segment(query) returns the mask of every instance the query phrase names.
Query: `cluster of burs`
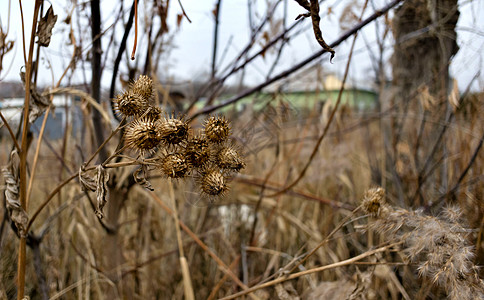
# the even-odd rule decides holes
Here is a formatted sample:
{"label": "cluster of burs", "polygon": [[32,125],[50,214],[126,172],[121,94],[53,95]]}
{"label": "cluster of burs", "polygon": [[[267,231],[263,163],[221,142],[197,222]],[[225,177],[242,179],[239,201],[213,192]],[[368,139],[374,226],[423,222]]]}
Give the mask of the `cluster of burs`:
{"label": "cluster of burs", "polygon": [[[228,182],[233,175],[241,170],[245,165],[238,146],[230,137],[230,124],[224,117],[212,116],[205,120],[201,129],[196,132],[190,128],[189,124],[184,118],[166,114],[158,107],[151,104],[153,97],[153,81],[147,76],[142,75],[131,84],[129,89],[123,93],[118,95],[114,101],[117,112],[129,121],[125,130],[124,139],[126,146],[136,151],[143,160],[160,172],[165,177],[179,179],[194,177],[199,186],[201,195],[212,197],[222,196],[228,189]],[[148,159],[146,156],[153,157]]]}

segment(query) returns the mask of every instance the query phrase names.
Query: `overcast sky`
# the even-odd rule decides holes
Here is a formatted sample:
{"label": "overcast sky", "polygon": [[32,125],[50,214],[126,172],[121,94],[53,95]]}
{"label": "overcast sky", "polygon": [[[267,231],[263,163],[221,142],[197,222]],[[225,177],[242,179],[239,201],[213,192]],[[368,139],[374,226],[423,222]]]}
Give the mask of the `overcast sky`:
{"label": "overcast sky", "polygon": [[[181,11],[177,1],[170,1],[169,17],[170,33],[173,37],[172,42],[173,47],[159,61],[164,78],[172,78],[192,80],[205,76],[210,69],[212,53],[213,30],[214,20],[211,12],[215,4],[216,0],[181,0],[187,14],[191,18],[192,23],[183,20],[179,29],[176,24],[176,17]],[[483,68],[484,39],[484,1],[475,0],[471,1],[459,1],[461,14],[458,25],[458,43],[461,49],[451,63],[451,75],[457,78],[461,91],[466,87],[477,72]],[[248,42],[249,37],[247,0],[222,0],[218,55],[218,61],[223,69]],[[56,0],[51,0],[55,12],[59,17],[53,32],[51,46],[41,52],[41,83],[49,85],[58,79],[69,62],[73,47],[67,44],[69,26],[63,22],[71,8],[69,2]],[[9,0],[0,0],[0,18],[3,30],[9,29],[7,40],[15,40],[15,49],[4,57],[3,65],[4,69],[0,75],[0,80],[17,80],[19,71],[23,65],[19,3],[13,0],[9,7]],[[366,27],[358,39],[353,62],[351,66],[350,80],[357,85],[368,87],[374,77],[371,66],[371,57],[368,50],[377,51],[375,44],[375,25]],[[278,66],[272,74],[276,74],[321,49],[314,38],[309,20],[305,20],[304,24],[294,31],[302,32],[284,47]],[[338,38],[344,31],[340,26],[339,21],[343,8],[352,1],[327,0],[321,6],[321,26],[325,40],[330,43]],[[269,53],[265,59],[260,58],[246,70],[245,84],[255,84],[263,81],[275,58],[275,53]],[[333,64],[330,65],[328,55],[319,60],[323,72],[341,75],[344,69],[350,44],[349,40],[336,49],[337,54]],[[103,47],[107,46],[107,40],[113,33],[109,26],[117,15],[120,6],[112,6],[119,1],[103,0],[102,7],[103,30],[106,30],[106,39],[103,39]],[[286,26],[292,25],[296,16],[304,12],[294,1],[288,0]],[[27,40],[30,34],[33,1],[22,1],[24,13]],[[254,9],[257,13],[254,22],[258,23],[267,10],[267,1],[257,0]],[[81,82],[89,77],[89,63],[85,63],[85,73],[78,69],[72,77],[73,81]],[[84,20],[81,33],[85,38],[83,54],[87,53],[90,30]],[[473,83],[473,90],[484,90],[484,73]],[[103,79],[103,86],[108,87],[111,78],[108,60]],[[143,10],[148,10],[146,1],[140,0],[140,25],[143,25]],[[392,39],[386,41],[386,59],[391,55]],[[145,35],[140,35],[138,49],[143,49],[146,43]],[[282,2],[276,10],[276,18],[282,19],[283,13]],[[129,12],[132,1],[125,1],[125,20]],[[110,61],[114,60],[116,48],[112,47],[108,52]],[[390,1],[374,0],[375,6],[379,8]],[[132,30],[127,49],[131,51],[134,35]],[[138,53],[137,58],[141,66],[144,61],[143,53]],[[114,34],[120,38],[123,30],[118,26]],[[369,7],[365,16],[371,15],[373,8]],[[89,3],[84,14],[89,15]]]}

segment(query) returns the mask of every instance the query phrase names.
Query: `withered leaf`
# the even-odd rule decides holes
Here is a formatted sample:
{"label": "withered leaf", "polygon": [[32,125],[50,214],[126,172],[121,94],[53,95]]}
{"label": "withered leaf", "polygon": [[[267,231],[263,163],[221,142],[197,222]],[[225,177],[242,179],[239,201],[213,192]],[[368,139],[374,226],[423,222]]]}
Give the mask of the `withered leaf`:
{"label": "withered leaf", "polygon": [[[50,104],[49,100],[46,96],[42,96],[37,90],[35,86],[34,88],[31,84],[30,91],[31,96],[29,106],[30,106],[29,113],[29,123],[34,123],[37,119],[38,117],[42,115]],[[20,72],[20,76],[25,88],[26,81],[25,83],[25,72]]]}
{"label": "withered leaf", "polygon": [[41,46],[48,47],[50,43],[51,40],[52,30],[57,20],[57,15],[54,15],[53,7],[51,6],[50,6],[45,15],[45,16],[40,19],[37,32],[38,39],[37,43]]}
{"label": "withered leaf", "polygon": [[104,215],[102,210],[106,203],[107,203],[108,193],[108,188],[107,184],[109,180],[109,174],[105,168],[101,165],[100,165],[96,168],[97,172],[96,179],[97,190],[96,188],[97,200],[97,208],[95,212],[96,216],[100,219],[101,219],[105,216]]}
{"label": "withered leaf", "polygon": [[143,165],[133,173],[133,175],[135,182],[139,184],[148,190],[153,191],[154,191],[154,189],[149,181],[146,179],[146,175],[147,169],[146,165]]}
{"label": "withered leaf", "polygon": [[85,170],[86,165],[85,163],[81,165],[79,169],[79,181],[81,185],[81,190],[84,191],[96,191],[96,183],[94,179],[88,175],[86,171]]}
{"label": "withered leaf", "polygon": [[43,96],[39,93],[35,87],[32,87],[31,92],[30,108],[31,108],[29,112],[29,121],[30,123],[34,123],[37,119],[38,117],[42,115],[50,104],[50,102],[47,97]]}
{"label": "withered leaf", "polygon": [[19,230],[20,235],[25,236],[26,234],[25,230],[27,226],[29,218],[26,212],[22,207],[20,203],[19,196],[19,189],[20,184],[19,180],[19,169],[20,159],[16,149],[11,152],[9,164],[2,169],[6,187],[5,191],[6,205],[9,215],[11,219]]}
{"label": "withered leaf", "polygon": [[320,18],[319,14],[320,10],[319,1],[317,0],[296,0],[297,3],[308,11],[307,13],[298,15],[296,19],[297,20],[303,17],[311,17],[312,21],[313,29],[315,37],[317,41],[323,49],[331,54],[330,59],[330,63],[335,56],[335,51],[324,41],[320,27]]}

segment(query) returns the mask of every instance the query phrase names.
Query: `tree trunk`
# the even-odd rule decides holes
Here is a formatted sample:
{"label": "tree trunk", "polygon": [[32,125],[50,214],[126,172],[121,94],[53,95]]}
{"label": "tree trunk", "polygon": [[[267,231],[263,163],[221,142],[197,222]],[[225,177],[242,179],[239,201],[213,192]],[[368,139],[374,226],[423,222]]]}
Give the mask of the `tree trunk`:
{"label": "tree trunk", "polygon": [[[396,10],[392,25],[395,40],[394,53],[391,61],[393,69],[394,103],[401,109],[386,130],[392,130],[385,136],[391,136],[390,149],[387,159],[395,184],[406,185],[397,192],[401,200],[403,192],[406,205],[417,206],[429,204],[429,197],[422,191],[446,190],[448,180],[446,163],[438,160],[446,157],[445,141],[446,125],[452,116],[452,111],[447,99],[450,84],[449,65],[451,58],[458,51],[455,28],[459,17],[457,0],[408,0]],[[430,118],[437,122],[426,122]],[[418,118],[410,118],[410,113]]]}
{"label": "tree trunk", "polygon": [[393,80],[403,98],[410,96],[423,84],[428,84],[431,95],[439,97],[445,97],[449,80],[448,68],[450,59],[458,50],[455,28],[459,15],[457,7],[457,0],[408,0],[396,11],[393,23],[393,32],[395,39],[394,54],[392,58],[393,74]]}

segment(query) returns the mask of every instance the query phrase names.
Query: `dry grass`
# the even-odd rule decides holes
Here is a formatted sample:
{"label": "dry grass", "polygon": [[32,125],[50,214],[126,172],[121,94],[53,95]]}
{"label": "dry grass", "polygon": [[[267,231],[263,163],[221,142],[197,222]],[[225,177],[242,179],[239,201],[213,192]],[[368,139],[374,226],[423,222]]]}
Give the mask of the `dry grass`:
{"label": "dry grass", "polygon": [[[483,291],[477,268],[482,262],[482,206],[478,204],[483,192],[482,183],[483,159],[480,153],[453,197],[442,199],[460,210],[440,205],[429,206],[446,191],[439,188],[440,174],[424,184],[424,203],[401,207],[399,192],[404,191],[403,199],[410,199],[415,192],[418,170],[413,166],[412,142],[415,138],[414,121],[403,127],[405,136],[397,150],[396,172],[400,175],[402,189],[397,188],[388,169],[381,169],[383,147],[379,122],[361,123],[365,116],[352,115],[340,116],[340,125],[333,127],[328,139],[323,143],[303,180],[289,192],[275,197],[267,197],[295,178],[307,160],[321,127],[321,116],[295,120],[291,115],[256,113],[232,120],[233,134],[244,146],[246,169],[230,183],[231,188],[224,197],[213,202],[201,196],[192,178],[174,181],[174,195],[177,205],[181,231],[178,240],[170,202],[170,185],[164,177],[150,179],[154,193],[137,186],[124,192],[114,247],[119,251],[118,264],[112,266],[107,251],[110,234],[101,226],[94,212],[95,198],[88,199],[75,182],[66,185],[41,214],[32,229],[44,236],[40,245],[40,273],[34,263],[28,264],[26,292],[32,299],[41,298],[42,288],[54,299],[90,298],[181,299],[189,279],[196,299],[220,298],[238,293],[248,296],[247,287],[255,289],[250,297],[257,299],[331,299],[336,284],[342,288],[337,292],[356,299],[438,299],[447,295],[452,299],[469,299]],[[472,157],[483,129],[479,122],[482,100],[472,99],[462,104],[443,139],[447,155],[438,161],[438,167],[446,165],[449,188],[454,185]],[[43,144],[30,206],[34,211],[67,173],[51,150]],[[2,234],[0,269],[2,275],[1,296],[11,298],[15,293],[16,238],[10,229],[4,228]],[[359,208],[369,187],[380,184],[385,176],[386,201],[364,202],[372,217]],[[72,171],[81,163],[77,157],[66,156],[64,162]],[[180,266],[178,242],[182,245],[187,264],[184,269]],[[290,271],[312,250],[321,246],[289,275]],[[112,171],[112,177],[124,178],[122,169]],[[35,255],[29,250],[28,262],[36,262]],[[76,153],[76,145],[70,144],[68,153]],[[182,276],[188,266],[189,276]],[[385,114],[383,120],[393,117]]]}
{"label": "dry grass", "polygon": [[[118,127],[104,140],[102,127],[111,128],[111,116],[99,102],[101,55],[101,34],[95,0],[91,4],[92,45],[80,51],[85,39],[77,41],[71,26],[72,59],[51,92],[39,93],[31,75],[40,69],[33,66],[35,28],[41,1],[36,1],[29,51],[23,43],[26,87],[24,111],[25,116],[21,140],[1,140],[0,165],[8,165],[12,148],[19,150],[19,163],[3,170],[0,234],[0,299],[56,299],[433,299],[483,299],[484,288],[479,267],[483,262],[484,207],[481,203],[484,192],[483,116],[484,104],[483,93],[459,99],[456,87],[448,98],[437,99],[428,93],[435,82],[413,82],[420,87],[403,100],[382,87],[379,111],[359,114],[340,103],[353,52],[349,56],[336,107],[328,101],[321,110],[308,108],[293,112],[282,96],[259,112],[252,110],[194,120],[161,111],[159,98],[162,93],[167,103],[169,88],[145,75],[126,85],[128,90],[113,98]],[[27,124],[44,112],[53,94],[68,94],[80,97],[84,123],[79,140],[68,134],[60,141],[30,137]],[[273,38],[263,26],[252,32],[255,40],[265,39],[268,49],[253,41],[234,63],[232,71],[217,70],[215,50],[212,81],[200,91],[210,105],[222,91],[224,81],[259,55],[265,57],[280,44],[275,68],[293,27],[283,22],[286,31]],[[325,49],[258,85],[226,101],[234,102],[292,74],[325,52],[335,53],[321,36],[318,1],[297,1],[308,13],[298,17],[311,17],[316,40]],[[146,60],[145,73],[158,74],[159,55],[170,49],[174,33],[165,36],[169,1],[145,17],[163,25],[158,35],[148,35],[152,58]],[[59,88],[65,77],[86,59],[80,52],[89,52],[92,59],[92,96],[74,87]],[[335,47],[401,2],[393,1],[341,36]],[[112,92],[123,75],[117,73],[127,41],[113,41],[113,48],[120,47],[114,68]],[[224,105],[214,105],[192,113],[198,117]],[[275,23],[275,7],[268,10],[266,22]],[[138,34],[137,1],[133,7],[136,38]],[[122,25],[127,38],[132,21]],[[40,30],[41,35],[51,37],[52,22],[49,30]],[[14,44],[2,43],[6,54]],[[110,63],[111,50],[103,56]]]}

